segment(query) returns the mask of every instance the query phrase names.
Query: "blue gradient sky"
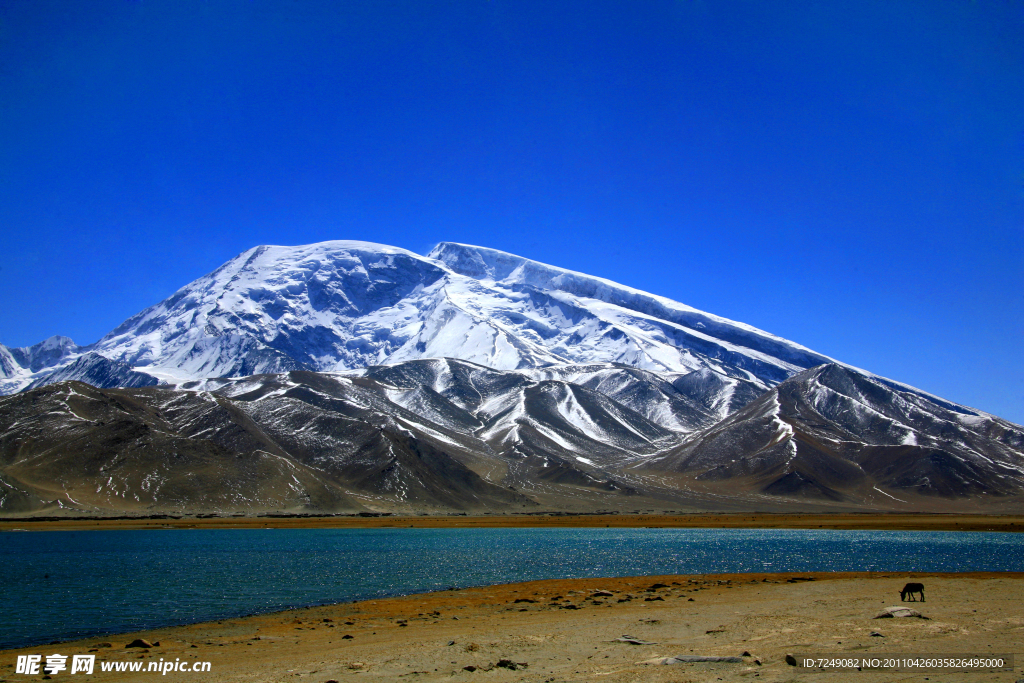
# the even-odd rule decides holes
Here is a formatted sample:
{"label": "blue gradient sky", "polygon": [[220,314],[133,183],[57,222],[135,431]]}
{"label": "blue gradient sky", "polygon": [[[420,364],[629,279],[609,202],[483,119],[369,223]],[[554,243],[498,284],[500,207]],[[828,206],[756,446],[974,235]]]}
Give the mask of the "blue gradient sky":
{"label": "blue gradient sky", "polygon": [[361,238],[422,252],[443,239],[488,246],[629,284],[772,332],[847,362],[1024,424],[1024,4],[1016,0],[760,2],[689,0],[530,2],[495,0],[304,2],[258,0],[0,1],[0,343],[19,347],[58,333],[89,344],[135,313],[251,246]]}

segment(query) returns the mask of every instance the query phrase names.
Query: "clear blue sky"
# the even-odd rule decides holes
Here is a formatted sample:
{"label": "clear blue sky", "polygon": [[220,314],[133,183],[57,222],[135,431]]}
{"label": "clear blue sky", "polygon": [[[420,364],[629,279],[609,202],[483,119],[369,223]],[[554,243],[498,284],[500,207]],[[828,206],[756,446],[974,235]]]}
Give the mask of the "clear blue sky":
{"label": "clear blue sky", "polygon": [[0,344],[25,346],[57,333],[90,344],[128,317],[251,246],[347,239],[378,241],[423,253],[442,239],[488,246],[629,284],[773,332],[849,363],[1024,424],[1024,4],[1019,0],[757,2],[696,0],[529,2],[505,0],[386,1],[0,0]]}

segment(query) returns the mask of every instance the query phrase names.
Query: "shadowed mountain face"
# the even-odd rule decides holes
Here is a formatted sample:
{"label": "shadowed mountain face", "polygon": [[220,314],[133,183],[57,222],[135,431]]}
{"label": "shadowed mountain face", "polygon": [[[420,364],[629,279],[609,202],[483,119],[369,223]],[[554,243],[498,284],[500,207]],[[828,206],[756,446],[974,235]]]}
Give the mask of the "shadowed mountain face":
{"label": "shadowed mountain face", "polygon": [[72,380],[84,382],[92,386],[102,388],[156,386],[159,380],[154,376],[132,370],[129,366],[118,361],[110,360],[96,353],[87,353],[68,364],[38,379],[27,387],[31,389],[58,382]]}
{"label": "shadowed mountain face", "polygon": [[894,388],[886,382],[836,365],[827,365],[798,374],[714,426],[690,435],[683,443],[643,463],[644,470],[687,472],[702,481],[723,483],[771,495],[798,496],[836,501],[888,498],[897,502],[910,496],[964,499],[985,496],[1016,496],[1024,486],[1024,430],[1018,425]]}

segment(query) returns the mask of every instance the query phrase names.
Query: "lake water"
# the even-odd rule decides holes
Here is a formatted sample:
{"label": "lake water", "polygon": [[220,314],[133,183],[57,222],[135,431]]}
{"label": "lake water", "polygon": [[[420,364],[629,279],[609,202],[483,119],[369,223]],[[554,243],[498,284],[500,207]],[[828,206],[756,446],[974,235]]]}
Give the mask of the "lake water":
{"label": "lake water", "polygon": [[1024,534],[999,533],[725,529],[268,529],[44,532],[0,533],[0,649],[251,614],[296,607],[392,596],[442,589],[550,578],[782,571],[1024,571]]}

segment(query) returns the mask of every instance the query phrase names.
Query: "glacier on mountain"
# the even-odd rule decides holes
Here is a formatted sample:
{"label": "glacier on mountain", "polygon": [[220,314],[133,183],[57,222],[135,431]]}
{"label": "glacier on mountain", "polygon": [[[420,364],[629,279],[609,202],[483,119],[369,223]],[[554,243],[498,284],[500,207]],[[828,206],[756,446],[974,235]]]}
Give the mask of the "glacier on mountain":
{"label": "glacier on mountain", "polygon": [[188,284],[168,298],[130,318],[93,345],[76,348],[70,341],[44,342],[60,351],[0,349],[0,370],[5,394],[45,382],[44,376],[89,352],[171,384],[208,377],[235,377],[292,370],[339,371],[430,357],[452,357],[503,370],[604,362],[680,376],[695,372],[712,373],[731,386],[739,382],[763,391],[799,371],[831,359],[757,329],[603,279],[542,264],[496,250],[442,242],[427,257],[386,245],[349,241],[335,241],[294,247],[262,246],[249,249],[211,273]]}

